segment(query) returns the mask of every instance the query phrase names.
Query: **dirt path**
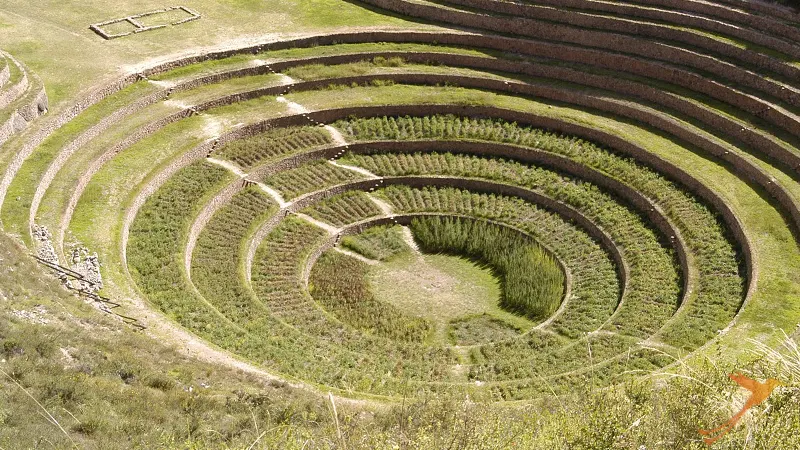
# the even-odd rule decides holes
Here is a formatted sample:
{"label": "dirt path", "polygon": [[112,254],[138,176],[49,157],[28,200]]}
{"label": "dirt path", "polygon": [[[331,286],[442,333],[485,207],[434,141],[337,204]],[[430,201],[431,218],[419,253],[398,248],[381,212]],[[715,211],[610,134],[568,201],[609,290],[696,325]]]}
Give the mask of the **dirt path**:
{"label": "dirt path", "polygon": [[232,172],[241,178],[246,177],[246,174],[239,168],[233,164],[227,161],[222,160],[210,157],[205,159],[207,161],[220,166]]}
{"label": "dirt path", "polygon": [[335,143],[341,146],[345,146],[349,144],[342,134],[341,134],[339,130],[334,127],[330,125],[325,125],[324,127],[330,134],[332,138]]}
{"label": "dirt path", "polygon": [[261,182],[256,182],[257,185],[265,192],[272,197],[275,202],[278,203],[280,208],[283,209],[292,203],[285,201],[281,194],[276,190]]}
{"label": "dirt path", "polygon": [[[283,84],[288,85],[294,84],[297,82],[293,78],[285,74],[281,73],[279,73],[279,75]],[[262,62],[262,64],[266,65],[267,63],[262,60],[257,60]]]}
{"label": "dirt path", "polygon": [[393,208],[386,202],[374,196],[373,194],[367,193],[367,195],[372,202],[386,215],[391,217],[394,213],[393,212]]}
{"label": "dirt path", "polygon": [[359,254],[342,248],[338,246],[333,247],[333,249],[338,252],[347,255],[365,263],[371,265],[376,265],[380,262],[363,256]]}
{"label": "dirt path", "polygon": [[332,160],[328,160],[329,163],[335,166],[353,171],[363,175],[371,179],[379,179],[382,178],[369,171],[359,167],[343,164]]}
{"label": "dirt path", "polygon": [[211,138],[217,138],[223,134],[226,128],[224,123],[220,120],[212,115],[202,114],[201,116],[205,123],[203,130],[206,137]]}
{"label": "dirt path", "polygon": [[[207,161],[220,166],[232,172],[244,180],[249,175],[230,162],[209,157],[210,158],[206,158]],[[271,196],[276,203],[283,209],[292,203],[285,201],[280,193],[276,190],[268,186],[262,182],[255,182],[262,190]]]}
{"label": "dirt path", "polygon": [[332,225],[325,223],[305,214],[299,213],[295,213],[296,216],[302,219],[307,221],[312,224],[327,231],[330,235],[336,235],[340,230]]}
{"label": "dirt path", "polygon": [[410,228],[406,226],[402,226],[402,234],[403,238],[406,243],[412,250],[416,255],[422,255],[418,245],[415,241],[413,237],[413,233],[411,232]]}
{"label": "dirt path", "polygon": [[168,99],[162,102],[165,106],[177,108],[182,110],[187,109],[193,108],[194,106],[178,100]]}
{"label": "dirt path", "polygon": [[174,81],[162,80],[154,80],[148,79],[147,81],[152,84],[156,86],[160,87],[164,89],[168,89],[173,87],[177,85],[178,83]]}
{"label": "dirt path", "polygon": [[275,100],[281,103],[285,103],[289,111],[299,114],[308,114],[310,111],[302,105],[288,100],[285,97],[279,96]]}

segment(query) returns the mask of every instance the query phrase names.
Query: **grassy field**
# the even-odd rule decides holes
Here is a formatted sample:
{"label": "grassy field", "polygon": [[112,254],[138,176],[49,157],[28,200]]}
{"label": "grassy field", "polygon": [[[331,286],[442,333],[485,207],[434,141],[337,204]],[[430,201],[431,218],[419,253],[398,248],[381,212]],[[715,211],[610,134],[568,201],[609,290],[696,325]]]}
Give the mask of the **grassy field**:
{"label": "grassy field", "polygon": [[377,298],[394,305],[404,311],[427,318],[436,324],[437,338],[443,339],[451,321],[472,314],[489,314],[505,318],[523,326],[532,326],[529,322],[506,312],[499,308],[499,286],[497,281],[487,270],[470,261],[459,257],[443,255],[418,255],[406,253],[370,270],[369,280]]}
{"label": "grassy field", "polygon": [[193,1],[185,5],[203,15],[200,20],[109,41],[104,40],[88,28],[90,24],[164,8],[164,3],[153,0],[128,0],[111,4],[98,1],[72,5],[34,4],[23,1],[6,1],[0,9],[0,39],[3,43],[3,49],[15,55],[45,79],[52,106],[58,107],[61,102],[111,77],[118,71],[128,72],[161,58],[196,52],[189,49],[230,46],[232,41],[242,44],[268,41],[291,35],[363,27],[420,27],[412,22],[375,13],[348,2],[336,0],[293,0],[271,1],[235,0],[222,2],[208,1]]}

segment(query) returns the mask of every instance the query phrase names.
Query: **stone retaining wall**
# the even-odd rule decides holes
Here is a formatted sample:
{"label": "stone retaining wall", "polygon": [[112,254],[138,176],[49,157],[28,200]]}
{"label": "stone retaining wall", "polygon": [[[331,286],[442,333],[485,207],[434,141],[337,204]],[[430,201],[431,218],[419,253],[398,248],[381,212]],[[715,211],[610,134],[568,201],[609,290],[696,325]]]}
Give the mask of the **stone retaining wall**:
{"label": "stone retaining wall", "polygon": [[[720,18],[730,22],[744,24],[757,30],[794,41],[800,41],[800,30],[776,19],[780,17],[784,18],[793,16],[795,21],[800,20],[796,14],[791,14],[788,10],[776,6],[762,5],[755,6],[755,2],[736,2],[739,7],[744,7],[744,11],[718,4],[691,0],[637,0],[637,2],[648,6],[665,7],[675,10],[681,10],[694,12]],[[746,11],[748,8],[763,14],[752,14]]]}
{"label": "stone retaining wall", "polygon": [[[652,167],[686,187],[713,206],[722,216],[724,221],[733,234],[744,255],[748,269],[748,279],[753,280],[754,269],[749,244],[737,219],[725,203],[708,188],[681,170],[645,150],[609,134],[578,125],[562,122],[555,119],[490,107],[470,107],[447,105],[418,105],[347,108],[314,112],[309,114],[316,120],[326,123],[349,116],[411,115],[420,116],[448,113],[474,117],[492,117],[535,127],[554,130],[565,134],[578,136],[607,146],[622,152]],[[218,141],[222,143],[254,135],[273,127],[304,125],[308,122],[302,115],[293,115],[256,123],[227,133]],[[293,156],[288,164],[299,164],[311,155],[301,157]],[[197,160],[206,153],[195,150],[191,152]],[[335,154],[335,150],[327,149],[327,155]],[[209,150],[213,145],[209,143],[202,146]],[[192,161],[183,158],[185,166]],[[371,179],[364,183],[375,184]]]}
{"label": "stone retaining wall", "polygon": [[[344,150],[354,153],[371,153],[378,149],[392,152],[427,151],[437,146],[436,142],[425,141],[421,142],[382,141],[376,142],[349,144],[345,146],[329,147],[286,157],[274,163],[261,166],[251,173],[247,178],[260,179],[275,173],[295,168],[309,161],[330,159]],[[627,283],[628,267],[618,249],[609,236],[600,228],[576,210],[565,204],[560,203],[557,210],[552,211],[574,221],[599,243],[611,256],[618,268],[620,277],[623,281],[623,290]],[[333,195],[329,192],[342,193],[348,190],[358,189],[367,191],[376,187],[382,187],[390,178],[383,178],[379,180],[364,180],[333,187],[329,190],[319,191],[300,196],[295,201],[301,208],[296,205],[288,207],[284,210],[294,212]],[[460,150],[477,154],[492,154],[509,157],[520,156],[520,158],[529,162],[545,162],[533,157],[527,153],[536,153],[549,159],[549,154],[523,148],[498,144],[497,148],[508,148],[507,153],[499,150],[495,153],[482,151],[483,145],[461,141],[454,141],[443,145],[447,148]],[[236,180],[214,198],[213,203],[219,205],[229,199],[243,188],[240,181]],[[677,251],[683,255],[682,263],[686,268],[685,245],[679,240],[678,247],[683,247]],[[663,215],[659,222],[668,227],[673,227]],[[608,178],[603,175],[593,171],[598,178]],[[568,216],[562,215],[563,211],[570,211]],[[558,160],[560,164],[564,163],[563,158]],[[609,183],[619,183],[610,179]],[[191,253],[186,257],[191,260]],[[658,210],[653,212],[661,214]],[[688,277],[684,282],[688,283]],[[651,211],[649,206],[646,210]]]}
{"label": "stone retaining wall", "polygon": [[[144,72],[151,74],[207,59],[216,59],[246,52],[259,52],[267,49],[288,48],[296,46],[323,45],[335,42],[368,42],[374,40],[383,40],[391,42],[413,41],[433,43],[440,39],[442,44],[467,45],[481,45],[491,48],[502,48],[507,45],[512,44],[508,49],[525,53],[525,48],[519,48],[524,42],[520,40],[498,37],[478,37],[473,35],[457,33],[440,34],[413,32],[404,33],[368,32],[366,33],[347,33],[335,35],[318,36],[219,52],[215,52],[200,56],[185,58],[156,66]],[[36,134],[15,157],[0,184],[0,208],[3,202],[5,191],[13,176],[30,153],[44,138],[88,106],[136,81],[139,75],[130,75],[89,95]],[[742,96],[752,112],[757,109],[762,117],[773,120],[782,118],[780,112],[772,109],[763,110],[756,100]],[[784,118],[784,124],[794,124],[800,135],[800,123]],[[727,101],[736,100],[732,103],[742,99],[734,95]]]}
{"label": "stone retaining wall", "polygon": [[[15,83],[0,90],[0,109],[8,107],[16,100],[25,93],[29,86],[29,81],[27,73],[19,64],[18,66],[21,73],[21,78]],[[6,71],[8,71],[8,67],[6,66]]]}
{"label": "stone retaining wall", "polygon": [[202,61],[220,59],[243,53],[258,53],[270,50],[326,45],[338,43],[389,42],[408,42],[479,47],[593,66],[611,70],[623,70],[634,74],[675,84],[713,97],[777,124],[800,136],[800,126],[793,117],[784,117],[780,111],[768,107],[759,100],[734,91],[728,87],[694,73],[675,67],[671,67],[620,54],[543,41],[539,42],[501,36],[478,35],[465,33],[389,32],[369,32],[343,33],[332,35],[318,36],[258,45],[185,58],[158,65],[143,72],[148,75],[154,74]]}
{"label": "stone retaining wall", "polygon": [[[47,111],[48,99],[44,87],[38,84],[38,90],[30,91],[27,96],[17,100],[11,105],[14,106],[21,103],[16,110],[12,111],[7,119],[0,127],[0,147],[13,135],[22,131],[35,119]],[[2,198],[0,198],[0,206],[2,206]],[[33,89],[29,85],[28,89]]]}
{"label": "stone retaining wall", "polygon": [[126,250],[131,226],[139,210],[147,200],[153,194],[177,172],[188,165],[201,159],[213,149],[213,141],[207,141],[202,144],[183,154],[166,167],[163,171],[159,173],[144,186],[131,203],[125,213],[122,226],[120,243],[121,259],[123,265],[127,272],[127,257]]}
{"label": "stone retaining wall", "polygon": [[[448,33],[444,34],[417,32],[366,32],[364,33],[346,33],[298,39],[217,52],[180,59],[158,65],[144,71],[142,75],[159,73],[163,71],[193,63],[211,59],[218,59],[238,54],[250,52],[256,53],[264,50],[305,46],[331,44],[335,42],[361,42],[378,41],[397,42],[410,41],[459,45],[479,45],[491,48],[503,48],[532,55],[531,46],[525,46],[521,40],[501,37],[483,37],[462,33]],[[30,139],[16,155],[0,183],[0,208],[4,199],[7,188],[22,163],[39,144],[50,134],[85,109],[108,95],[116,92],[139,79],[140,74],[131,74],[86,96],[71,108],[49,123]],[[756,113],[768,120],[775,121],[785,126],[794,124],[797,129],[795,134],[800,135],[800,123],[782,116],[780,112],[769,108],[765,109],[757,100],[741,96],[733,95],[725,100],[752,113]],[[708,88],[726,89],[702,79],[689,81],[689,85],[702,90],[704,80]],[[608,55],[612,67],[620,67],[620,61],[614,61],[614,55]],[[554,49],[553,56],[564,55],[563,49]],[[666,72],[655,67],[650,67],[656,72],[650,75]],[[576,55],[580,59],[587,55]],[[726,94],[733,94],[728,89]]]}
{"label": "stone retaining wall", "polygon": [[0,64],[2,64],[2,68],[0,68],[0,88],[8,82],[10,78],[10,71],[7,59],[3,57],[2,53],[0,53]]}
{"label": "stone retaining wall", "polygon": [[[551,130],[565,134],[579,137],[599,144],[631,157],[676,182],[706,201],[721,214],[737,239],[744,238],[744,234],[735,231],[742,230],[738,220],[720,198],[708,187],[698,181],[676,166],[638,146],[614,135],[585,126],[566,122],[553,118],[492,107],[476,107],[453,105],[389,105],[385,106],[346,108],[313,112],[309,114],[313,119],[325,123],[329,123],[352,115],[358,117],[389,116],[421,116],[439,114],[451,114],[479,118],[496,118],[523,125]],[[779,201],[782,211],[793,218],[793,229],[800,229],[800,210],[786,191],[770,179],[768,175],[739,156],[732,153],[719,156],[728,163],[741,178],[762,184]]]}
{"label": "stone retaining wall", "polygon": [[800,26],[800,6],[795,2],[793,8],[785,4],[793,2],[785,0],[715,0],[716,3],[728,4],[735,8],[739,8],[744,10],[762,15],[770,16],[781,21],[791,21]]}
{"label": "stone retaining wall", "polygon": [[139,78],[135,75],[128,75],[85,96],[67,110],[41,126],[33,135],[29,137],[17,152],[0,180],[0,210],[1,210],[9,186],[24,162],[42,142],[54,132],[70,121],[87,108],[95,104],[106,97],[128,86]]}
{"label": "stone retaining wall", "polygon": [[[548,22],[521,18],[504,18],[451,10],[425,4],[411,3],[405,0],[361,0],[367,3],[389,10],[415,17],[458,25],[531,38],[572,44],[569,52],[573,53],[578,49],[574,45],[600,49],[606,55],[610,52],[621,52],[646,58],[661,66],[661,71],[681,70],[680,65],[689,67],[712,74],[719,78],[758,90],[765,94],[782,100],[794,106],[800,106],[800,92],[792,88],[786,87],[729,63],[660,42],[652,42],[633,37],[616,34],[569,27]],[[629,66],[617,66],[618,70],[622,68],[627,70]]]}
{"label": "stone retaining wall", "polygon": [[[36,186],[29,211],[29,223],[34,223],[38,208],[47,190],[58,173],[73,154],[107,129],[129,115],[139,111],[145,107],[166,98],[166,91],[164,90],[141,98],[133,103],[116,110],[96,123],[91,127],[77,136],[59,151]],[[57,243],[63,243],[63,229],[58,234],[62,238],[57,238]]]}
{"label": "stone retaining wall", "polygon": [[703,16],[670,9],[659,9],[628,3],[613,3],[594,0],[536,0],[538,5],[547,5],[562,8],[569,8],[608,13],[619,16],[629,16],[648,20],[652,20],[705,30],[718,34],[730,36],[787,54],[796,58],[800,58],[800,48],[796,45],[788,42],[780,36],[776,37],[750,28],[735,25]]}
{"label": "stone retaining wall", "polygon": [[13,135],[20,132],[26,128],[28,124],[26,120],[14,110],[7,120],[0,125],[0,145],[6,142]]}
{"label": "stone retaining wall", "polygon": [[[404,58],[407,62],[424,63],[435,63],[463,67],[497,70],[567,81],[609,90],[622,94],[633,95],[659,104],[701,121],[717,132],[726,135],[729,140],[745,144],[793,170],[800,170],[800,156],[753,129],[747,128],[725,116],[680,97],[644,84],[609,76],[592,74],[561,66],[526,63],[465,55],[430,52],[369,52],[363,53],[305,58],[271,64],[272,69],[279,70],[309,64],[345,64],[374,58],[378,56]],[[367,82],[371,79],[389,79],[401,82],[423,84],[433,84],[447,82],[446,75],[429,76],[426,82],[422,75],[392,74],[393,75],[352,77],[344,79],[299,83],[290,87],[295,90],[305,90],[322,87],[331,83],[348,84],[354,81],[358,83]],[[215,82],[240,76],[258,75],[270,72],[266,66],[224,72],[201,78],[202,82]],[[256,90],[241,94],[236,100],[240,101],[264,95],[275,95],[286,88],[275,87]],[[561,100],[560,96],[569,96],[575,101],[581,101],[581,97],[567,90],[550,90],[550,95],[544,95],[540,89],[530,94]],[[506,91],[505,87],[496,82],[480,84],[475,77],[462,79],[469,80],[468,85],[482,88]],[[214,107],[231,101],[229,97],[221,99]],[[202,105],[200,109],[206,109],[212,105]],[[190,84],[202,84],[198,79]]]}
{"label": "stone retaining wall", "polygon": [[638,37],[647,37],[665,41],[681,42],[697,48],[707,50],[709,55],[717,59],[719,54],[753,66],[762,71],[770,71],[792,79],[797,79],[800,75],[800,69],[768,55],[736,46],[730,43],[674,27],[651,23],[582,13],[578,11],[550,8],[543,8],[531,5],[492,0],[448,0],[450,3],[518,17],[555,22],[580,28],[626,34]]}

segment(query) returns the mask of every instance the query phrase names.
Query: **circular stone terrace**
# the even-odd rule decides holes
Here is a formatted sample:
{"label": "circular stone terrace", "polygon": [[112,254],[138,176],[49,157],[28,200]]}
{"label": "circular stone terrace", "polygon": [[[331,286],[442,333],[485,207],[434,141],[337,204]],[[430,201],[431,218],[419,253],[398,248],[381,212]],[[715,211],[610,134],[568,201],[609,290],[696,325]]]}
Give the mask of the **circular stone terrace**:
{"label": "circular stone terrace", "polygon": [[[184,339],[210,359],[263,371],[281,379],[350,396],[390,399],[421,392],[466,392],[500,401],[521,400],[568,392],[588,382],[603,387],[666,369],[701,354],[710,341],[734,350],[743,339],[776,339],[776,330],[795,327],[779,315],[798,295],[778,288],[800,268],[797,234],[800,229],[798,33],[768,13],[710,21],[724,8],[691,1],[696,16],[646,8],[636,3],[538,2],[549,7],[484,0],[450,0],[447,7],[433,1],[371,0],[364,2],[400,13],[482,31],[337,33],[269,43],[162,63],[105,86],[28,137],[0,181],[0,212],[5,230],[21,234],[30,247],[66,268],[86,267],[82,254],[96,251],[101,265],[86,288],[123,305],[126,314],[168,339]],[[21,77],[8,57],[0,75],[2,90]],[[597,13],[624,8],[628,21]],[[753,42],[765,51],[743,51],[735,42]]]}

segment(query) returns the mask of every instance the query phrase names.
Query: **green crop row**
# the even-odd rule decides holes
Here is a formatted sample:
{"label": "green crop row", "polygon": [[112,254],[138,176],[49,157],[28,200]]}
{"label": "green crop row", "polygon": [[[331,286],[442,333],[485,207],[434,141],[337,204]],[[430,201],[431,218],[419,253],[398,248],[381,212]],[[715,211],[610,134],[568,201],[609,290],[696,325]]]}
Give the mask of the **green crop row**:
{"label": "green crop row", "polygon": [[674,358],[668,354],[658,352],[648,349],[632,349],[629,353],[600,364],[587,364],[578,370],[559,375],[544,377],[535,377],[511,383],[501,383],[488,385],[487,389],[492,393],[492,397],[501,400],[522,400],[528,398],[555,395],[569,395],[588,387],[597,388],[623,382],[656,370],[674,362]]}
{"label": "green crop row", "polygon": [[342,194],[337,195],[317,203],[303,210],[302,212],[318,220],[328,223],[337,227],[341,227],[354,222],[372,217],[380,216],[382,212],[374,202],[372,202],[366,193],[359,191],[349,191]]}
{"label": "green crop row", "polygon": [[385,58],[378,56],[370,60],[366,60],[354,63],[339,65],[331,65],[315,64],[293,67],[283,70],[282,73],[294,79],[299,79],[307,81],[312,80],[338,78],[348,76],[353,76],[364,75],[371,72],[380,67],[400,67],[406,64],[402,58],[396,57]]}
{"label": "green crop row", "polygon": [[496,340],[505,340],[515,338],[521,331],[505,321],[495,318],[487,314],[465,317],[451,321],[448,327],[448,335],[453,344],[458,345],[475,345]]}
{"label": "green crop row", "polygon": [[322,230],[300,219],[290,218],[281,222],[258,249],[254,262],[252,280],[255,293],[268,307],[271,314],[307,335],[309,340],[319,340],[336,346],[350,353],[361,360],[360,367],[346,365],[342,367],[360,370],[374,380],[366,389],[385,389],[387,384],[399,382],[401,377],[419,380],[446,380],[449,376],[449,368],[455,362],[454,357],[448,349],[393,341],[381,336],[365,334],[345,325],[318,307],[302,285],[301,276],[301,266],[313,248],[320,244],[324,234]]}
{"label": "green crop row", "polygon": [[[192,288],[182,270],[182,245],[199,204],[213,191],[229,181],[230,173],[214,165],[198,162],[179,171],[146,202],[132,225],[128,254],[129,269],[140,290],[153,304],[186,328],[221,347],[281,373],[325,385],[364,392],[396,393],[401,379],[387,378],[383,375],[397,366],[391,358],[381,357],[370,358],[341,349],[336,342],[314,339],[270,316],[255,298],[248,304],[247,294],[241,287],[217,291],[207,284],[223,280],[226,288],[230,288],[241,280],[236,266],[232,264],[215,264],[223,257],[236,257],[230,254],[211,256],[206,253],[213,250],[215,239],[221,251],[239,251],[239,239],[250,226],[238,220],[233,227],[227,220],[243,212],[242,208],[260,208],[249,213],[250,217],[257,218],[264,212],[260,207],[270,206],[252,198],[252,191],[237,197],[234,202],[217,212],[209,225],[209,229],[199,241],[194,269],[203,292],[209,294],[213,304]],[[361,363],[375,368],[376,372],[362,371]],[[201,275],[211,277],[207,282],[199,279]],[[233,297],[220,299],[217,294]]]}
{"label": "green crop row", "polygon": [[581,369],[586,366],[599,363],[627,352],[636,345],[638,339],[611,333],[593,333],[565,345],[541,333],[528,335],[526,340],[515,340],[482,346],[471,353],[476,364],[470,367],[469,378],[488,382],[515,382],[521,379],[548,376]]}
{"label": "green crop row", "polygon": [[[223,347],[290,375],[347,389],[356,389],[371,392],[393,392],[404,378],[419,380],[448,380],[453,359],[444,348],[423,349],[388,346],[386,342],[342,336],[339,331],[309,330],[312,326],[310,321],[300,318],[302,329],[286,326],[265,314],[273,310],[260,310],[258,303],[246,299],[246,293],[232,286],[240,279],[236,263],[227,263],[226,259],[236,260],[243,236],[251,232],[255,223],[273,208],[257,189],[252,188],[234,197],[231,203],[216,213],[198,241],[192,269],[200,296],[193,294],[180,273],[180,243],[198,203],[220,184],[216,179],[208,180],[214,173],[226,182],[225,172],[204,162],[180,172],[148,201],[134,225],[129,253],[132,268],[143,268],[142,256],[154,256],[165,263],[146,274],[148,280],[168,286],[162,293],[172,304],[165,309],[181,307],[187,309],[187,314],[176,318],[188,328]],[[264,283],[264,277],[254,273],[255,286],[281,286],[276,291],[260,290],[260,297],[299,291],[297,277],[305,252],[320,230],[290,218],[267,238],[265,252],[275,258],[258,266],[278,283]],[[155,237],[168,243],[173,252],[164,254],[144,249],[140,244]],[[172,225],[145,226],[154,217],[169,219]],[[305,363],[323,353],[329,359],[310,365]],[[176,279],[164,277],[165,267],[172,267]],[[149,296],[160,294],[152,289],[142,289]],[[364,371],[363,366],[375,368],[375,371]],[[382,349],[377,356],[369,350]],[[286,264],[273,264],[279,260]]]}
{"label": "green crop row", "polygon": [[256,302],[242,284],[242,275],[240,271],[242,247],[248,235],[252,234],[254,226],[276,213],[277,207],[265,193],[257,187],[251,186],[234,196],[230,202],[214,214],[199,236],[192,258],[191,269],[193,283],[206,300],[233,322],[245,327],[251,322],[267,314],[267,310]]}
{"label": "green crop row", "polygon": [[363,179],[363,175],[357,172],[331,164],[324,160],[317,160],[305,164],[294,169],[283,171],[268,177],[262,181],[278,190],[286,199],[291,199],[303,194],[341,183]]}
{"label": "green crop row", "polygon": [[298,153],[304,150],[331,144],[332,140],[329,134],[317,127],[298,127],[273,128],[251,137],[230,142],[214,152],[218,157],[231,161],[244,170],[247,170],[277,157]]}
{"label": "green crop row", "polygon": [[185,278],[182,272],[181,243],[195,211],[197,202],[201,200],[209,189],[226,181],[230,174],[222,168],[202,162],[191,165],[180,171],[154,194],[141,209],[131,227],[127,252],[130,271],[139,288],[151,302],[175,320],[191,329],[201,328],[212,325],[217,319],[205,311],[185,286]]}
{"label": "green crop row", "polygon": [[[618,298],[618,288],[613,266],[601,248],[579,229],[554,214],[544,211],[519,199],[487,194],[478,194],[451,188],[435,188],[413,189],[402,186],[390,186],[377,193],[394,205],[398,212],[438,212],[472,216],[503,222],[521,229],[547,243],[572,272],[572,297],[563,313],[548,327],[566,336],[574,338],[596,329],[612,314]],[[476,380],[509,381],[515,376],[540,376],[577,368],[586,363],[584,350],[590,345],[594,346],[595,361],[600,361],[599,355],[614,354],[603,350],[604,346],[624,352],[637,339],[621,336],[614,339],[593,339],[589,345],[586,338],[571,342],[551,333],[535,332],[521,336],[517,339],[506,340],[474,349],[471,353],[472,365],[469,369],[470,377]],[[510,365],[517,368],[509,370]]]}

